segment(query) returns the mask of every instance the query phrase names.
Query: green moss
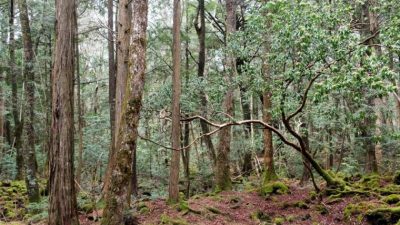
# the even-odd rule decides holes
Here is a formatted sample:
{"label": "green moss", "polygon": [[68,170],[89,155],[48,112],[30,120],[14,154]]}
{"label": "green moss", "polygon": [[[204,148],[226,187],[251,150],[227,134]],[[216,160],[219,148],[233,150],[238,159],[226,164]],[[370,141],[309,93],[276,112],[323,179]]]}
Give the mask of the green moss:
{"label": "green moss", "polygon": [[171,225],[189,225],[189,223],[185,220],[181,218],[172,218],[167,215],[163,214],[162,216],[161,214],[160,220],[160,224]]}
{"label": "green moss", "polygon": [[400,207],[395,207],[393,208],[378,208],[372,209],[366,212],[365,216],[366,216],[368,222],[372,224],[383,224],[381,225],[390,224],[394,224],[398,222],[400,218]]}
{"label": "green moss", "polygon": [[206,207],[207,210],[215,214],[222,214],[220,210],[216,208],[212,207]]}
{"label": "green moss", "polygon": [[268,183],[263,185],[260,189],[260,191],[259,191],[262,196],[267,196],[273,194],[285,194],[289,193],[289,188],[284,183],[276,181],[277,182]]}
{"label": "green moss", "polygon": [[383,201],[389,204],[395,204],[399,202],[400,200],[400,195],[396,194],[392,194],[388,196],[387,196],[382,199]]}
{"label": "green moss", "polygon": [[264,185],[272,181],[276,181],[278,178],[278,177],[275,172],[276,171],[266,170],[265,170],[263,174],[263,183]]}
{"label": "green moss", "polygon": [[281,217],[277,217],[273,219],[273,223],[276,225],[282,225],[285,221],[285,219]]}
{"label": "green moss", "polygon": [[344,210],[344,218],[347,219],[351,218],[353,216],[362,214],[371,209],[376,208],[376,204],[375,204],[368,202],[361,202],[353,204],[351,203],[346,206]]}
{"label": "green moss", "polygon": [[147,214],[150,210],[146,203],[142,202],[141,202],[137,205],[137,209],[140,214]]}
{"label": "green moss", "polygon": [[309,206],[303,201],[299,201],[295,203],[294,202],[294,206],[301,209],[309,209]]}
{"label": "green moss", "polygon": [[310,200],[316,200],[318,195],[315,191],[310,191],[309,194]]}
{"label": "green moss", "polygon": [[286,217],[286,221],[291,223],[294,222],[296,217],[293,215],[289,215],[287,216]]}
{"label": "green moss", "polygon": [[260,210],[257,210],[257,211],[250,214],[250,217],[252,220],[266,222],[270,222],[272,221],[271,217],[267,214]]}
{"label": "green moss", "polygon": [[400,185],[400,171],[398,171],[394,174],[393,179],[393,183],[399,185]]}
{"label": "green moss", "polygon": [[323,205],[321,204],[317,205],[316,204],[315,210],[319,212],[321,215],[325,215],[329,213],[328,209]]}

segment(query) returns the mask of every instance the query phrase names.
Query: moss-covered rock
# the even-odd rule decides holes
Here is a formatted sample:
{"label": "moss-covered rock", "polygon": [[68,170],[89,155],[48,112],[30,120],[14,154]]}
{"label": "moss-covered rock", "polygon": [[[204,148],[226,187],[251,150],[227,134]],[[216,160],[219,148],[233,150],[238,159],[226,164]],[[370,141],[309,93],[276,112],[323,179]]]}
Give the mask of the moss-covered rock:
{"label": "moss-covered rock", "polygon": [[347,220],[351,218],[353,216],[361,215],[367,211],[373,209],[377,207],[376,203],[366,202],[361,202],[357,203],[354,203],[356,204],[351,203],[346,206],[344,210],[344,218]]}
{"label": "moss-covered rock", "polygon": [[285,218],[281,217],[277,217],[273,219],[273,224],[277,225],[281,225],[285,222]]}
{"label": "moss-covered rock", "polygon": [[260,210],[258,210],[256,211],[252,213],[251,213],[250,217],[252,220],[264,222],[271,222],[272,220],[271,216]]}
{"label": "moss-covered rock", "polygon": [[375,225],[386,225],[393,224],[397,223],[400,219],[400,207],[395,207],[393,208],[378,208],[367,211],[365,215],[369,223]]}
{"label": "moss-covered rock", "polygon": [[389,195],[383,198],[382,200],[387,203],[390,204],[395,204],[399,202],[400,202],[400,195],[396,194],[392,194],[390,195]]}
{"label": "moss-covered rock", "polygon": [[189,225],[189,223],[185,220],[181,218],[172,218],[167,215],[163,214],[162,216],[161,214],[160,220],[160,224],[169,225]]}
{"label": "moss-covered rock", "polygon": [[264,184],[260,189],[259,193],[263,196],[268,196],[274,194],[285,194],[289,193],[289,189],[288,186],[281,182],[275,181],[276,182],[272,182]]}
{"label": "moss-covered rock", "polygon": [[393,183],[399,185],[400,185],[400,171],[398,171],[394,174],[393,179]]}

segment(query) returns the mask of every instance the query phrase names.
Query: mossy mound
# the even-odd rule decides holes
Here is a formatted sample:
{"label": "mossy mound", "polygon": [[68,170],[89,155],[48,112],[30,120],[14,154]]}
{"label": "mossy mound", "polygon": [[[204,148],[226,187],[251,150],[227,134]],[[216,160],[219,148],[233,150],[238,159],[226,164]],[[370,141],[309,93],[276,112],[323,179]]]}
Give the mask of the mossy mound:
{"label": "mossy mound", "polygon": [[387,203],[390,204],[395,204],[399,202],[400,202],[400,195],[396,194],[392,194],[390,195],[389,195],[383,198],[382,200]]}
{"label": "mossy mound", "polygon": [[363,215],[366,211],[371,210],[377,207],[377,205],[376,203],[366,202],[360,202],[355,204],[351,203],[346,206],[344,210],[344,219],[348,220],[349,219],[352,217],[356,216],[360,216],[358,218],[359,222],[361,222]]}
{"label": "mossy mound", "polygon": [[171,225],[189,225],[189,223],[185,220],[181,218],[172,218],[167,215],[163,214],[164,215],[161,215],[160,219],[160,223],[158,224]]}
{"label": "mossy mound", "polygon": [[272,220],[271,216],[260,210],[256,210],[258,211],[251,213],[250,218],[253,220],[263,222],[271,222]]}
{"label": "mossy mound", "polygon": [[277,217],[273,219],[273,224],[280,225],[281,225],[285,222],[285,218],[281,217]]}
{"label": "mossy mound", "polygon": [[394,174],[393,179],[393,183],[399,185],[400,185],[400,171],[398,171]]}
{"label": "mossy mound", "polygon": [[395,207],[393,208],[380,208],[374,209],[367,211],[365,215],[369,223],[375,225],[383,225],[396,224],[400,219],[400,207]]}
{"label": "mossy mound", "polygon": [[23,218],[26,213],[26,207],[25,207],[28,202],[27,196],[27,192],[24,181],[4,181],[0,183],[0,220],[8,221],[13,220],[18,220]]}
{"label": "mossy mound", "polygon": [[264,184],[260,189],[259,192],[261,196],[268,196],[274,194],[286,194],[290,192],[289,187],[283,183],[281,182],[275,181],[277,182],[272,182]]}

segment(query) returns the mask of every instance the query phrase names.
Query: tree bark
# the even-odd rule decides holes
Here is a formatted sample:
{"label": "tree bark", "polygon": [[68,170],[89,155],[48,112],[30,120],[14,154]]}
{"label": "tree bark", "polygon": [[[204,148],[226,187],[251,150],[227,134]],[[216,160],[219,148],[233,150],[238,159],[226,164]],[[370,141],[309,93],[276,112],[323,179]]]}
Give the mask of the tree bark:
{"label": "tree bark", "polygon": [[116,82],[115,105],[114,112],[115,116],[114,127],[114,142],[110,144],[115,146],[110,146],[109,158],[106,172],[104,182],[103,192],[106,193],[109,185],[109,181],[111,181],[111,172],[113,165],[115,162],[115,153],[116,145],[120,142],[118,139],[118,135],[120,128],[120,123],[122,112],[122,106],[125,92],[125,88],[127,85],[127,79],[129,67],[129,45],[131,34],[131,29],[132,7],[131,1],[127,0],[120,0],[118,8],[118,19],[116,29],[118,31],[117,38],[117,47],[116,58],[117,63]]}
{"label": "tree bark", "polygon": [[76,207],[77,203],[76,198],[74,178],[74,122],[73,115],[74,97],[73,90],[75,51],[75,5],[75,0],[60,0],[56,2],[56,38],[54,60],[52,78],[52,121],[51,126],[52,132],[50,156],[50,171],[49,186],[50,190],[49,205],[49,225],[77,225],[79,222]]}
{"label": "tree bark", "polygon": [[30,202],[38,202],[40,198],[39,192],[39,188],[36,176],[37,170],[37,164],[35,150],[35,138],[34,123],[35,89],[34,91],[35,84],[33,66],[34,68],[34,56],[28,11],[27,7],[26,0],[18,0],[18,4],[19,10],[22,35],[24,50],[24,66],[23,71],[25,83],[25,96],[26,102],[25,106],[27,107],[24,114],[25,120],[25,133],[27,138],[25,142],[25,147],[24,160],[26,163],[26,174],[25,179]]}
{"label": "tree bark", "polygon": [[[272,133],[270,129],[263,129],[264,157],[264,172],[263,183],[266,184],[272,180],[276,180],[278,177],[275,171],[274,162],[274,153]],[[272,107],[272,93],[270,90],[266,90],[262,95],[262,114],[264,123],[272,124],[272,112],[271,114]],[[262,71],[264,76],[264,78],[267,83],[271,81],[270,66],[268,60],[268,55],[270,51],[270,44],[268,40],[264,46],[264,51],[265,51],[263,59]],[[270,26],[271,21],[267,21],[267,26]],[[264,0],[265,4],[268,0]]]}
{"label": "tree bark", "polygon": [[[231,137],[231,127],[226,127],[220,130],[219,137],[219,141],[217,154],[216,169],[216,190],[220,191],[225,190],[230,190],[232,186],[230,175],[229,157]],[[232,80],[236,71],[236,67],[235,58],[231,53],[227,53],[226,58],[226,69],[227,69],[224,80],[227,85],[227,90],[224,97],[223,105],[224,113],[231,116],[233,115],[233,84]],[[236,30],[236,0],[226,0],[226,11],[227,15],[226,20],[226,43],[229,43],[231,36]]]}
{"label": "tree bark", "polygon": [[79,134],[78,141],[79,141],[78,146],[78,165],[76,171],[76,177],[77,184],[81,185],[81,177],[83,165],[83,121],[81,97],[81,90],[80,63],[79,42],[78,22],[78,18],[76,16],[75,21],[76,35],[75,39],[76,41],[75,45],[76,69],[77,99],[77,103],[78,125],[78,136]]}
{"label": "tree bark", "polygon": [[[198,16],[197,16],[194,24],[198,38],[199,42],[198,68],[197,73],[203,83],[205,79],[204,74],[205,70],[206,54],[206,48],[205,44],[206,34],[205,13],[205,9],[204,0],[198,0]],[[210,136],[204,136],[203,140],[207,147],[209,152],[209,155],[212,161],[215,167],[216,161],[216,155],[214,146],[212,140]],[[205,118],[207,118],[207,98],[206,94],[203,89],[201,89],[199,95],[200,93],[201,115]],[[203,134],[206,134],[210,132],[209,126],[204,121],[200,121],[200,124]],[[200,19],[200,26],[198,22],[199,17]]]}
{"label": "tree bark", "polygon": [[14,0],[10,0],[10,6],[9,11],[10,9],[9,26],[9,64],[10,70],[9,74],[11,83],[12,101],[12,112],[14,123],[14,127],[13,138],[11,143],[11,147],[16,149],[16,169],[17,173],[15,179],[18,180],[24,180],[24,158],[22,153],[21,144],[21,139],[23,127],[23,122],[20,118],[20,114],[18,109],[19,105],[18,91],[17,76],[16,69],[15,46],[14,18],[14,10],[15,12]]}
{"label": "tree bark", "polygon": [[169,200],[171,203],[175,203],[179,201],[179,176],[180,154],[180,138],[181,134],[180,119],[180,106],[181,84],[180,72],[181,54],[180,44],[181,44],[180,30],[181,24],[181,4],[180,0],[174,0],[173,11],[173,43],[172,47],[173,63],[172,94],[172,130],[171,135],[172,149],[172,154],[170,170],[169,189]]}
{"label": "tree bark", "polygon": [[[148,2],[147,0],[133,0],[134,9],[132,21],[132,36],[130,44],[131,51],[129,53],[131,65],[129,69],[122,108],[121,115],[115,114],[119,118],[120,124],[118,133],[116,137],[117,142],[115,156],[115,161],[111,169],[111,177],[110,186],[106,195],[106,205],[102,225],[108,225],[121,224],[129,218],[124,218],[124,211],[129,208],[130,195],[131,193],[130,184],[132,177],[132,162],[134,162],[137,143],[139,118],[142,104],[142,99],[145,81],[146,63],[146,57],[147,37],[146,39]],[[129,2],[124,0],[120,0],[120,16],[126,12]],[[120,28],[120,31],[126,32],[126,30]]]}
{"label": "tree bark", "polygon": [[[115,105],[116,85],[116,67],[115,63],[114,44],[115,46],[114,40],[114,36],[113,29],[114,25],[113,16],[113,0],[107,0],[108,22],[108,65],[109,87],[109,95],[110,115],[111,143],[115,143],[114,142],[115,130],[114,131],[115,113]],[[116,147],[112,144],[110,146],[110,152],[114,152],[114,147]]]}

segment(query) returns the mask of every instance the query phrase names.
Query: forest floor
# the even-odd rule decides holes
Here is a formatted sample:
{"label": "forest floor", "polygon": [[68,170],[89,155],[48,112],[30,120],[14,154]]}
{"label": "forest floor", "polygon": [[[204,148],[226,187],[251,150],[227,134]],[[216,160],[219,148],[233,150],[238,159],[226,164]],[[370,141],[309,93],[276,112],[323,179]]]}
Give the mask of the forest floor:
{"label": "forest floor", "polygon": [[[342,196],[329,196],[316,194],[312,185],[304,186],[298,185],[298,181],[290,180],[282,181],[290,190],[282,192],[279,191],[262,196],[256,188],[249,188],[239,191],[230,191],[218,193],[207,193],[193,196],[187,200],[182,200],[177,204],[173,205],[167,204],[165,199],[143,199],[137,203],[134,212],[139,224],[146,224],[151,225],[160,224],[183,225],[246,225],[269,224],[319,224],[323,225],[358,224],[369,224],[365,215],[367,211],[380,207],[393,207],[400,204],[400,195],[396,194],[379,195],[371,194],[353,194]],[[369,193],[377,184],[382,190],[397,190],[400,186],[394,184],[389,180],[377,176],[370,178],[363,178],[356,182],[365,186],[365,193]],[[80,221],[82,225],[96,225],[100,224],[98,220],[102,215],[102,209],[93,212],[80,214]],[[4,197],[0,195],[0,225],[11,224],[17,225],[22,224],[46,224],[42,222],[30,223],[21,221],[8,220],[4,215]],[[395,224],[399,218],[395,217],[385,221],[371,224]]]}

